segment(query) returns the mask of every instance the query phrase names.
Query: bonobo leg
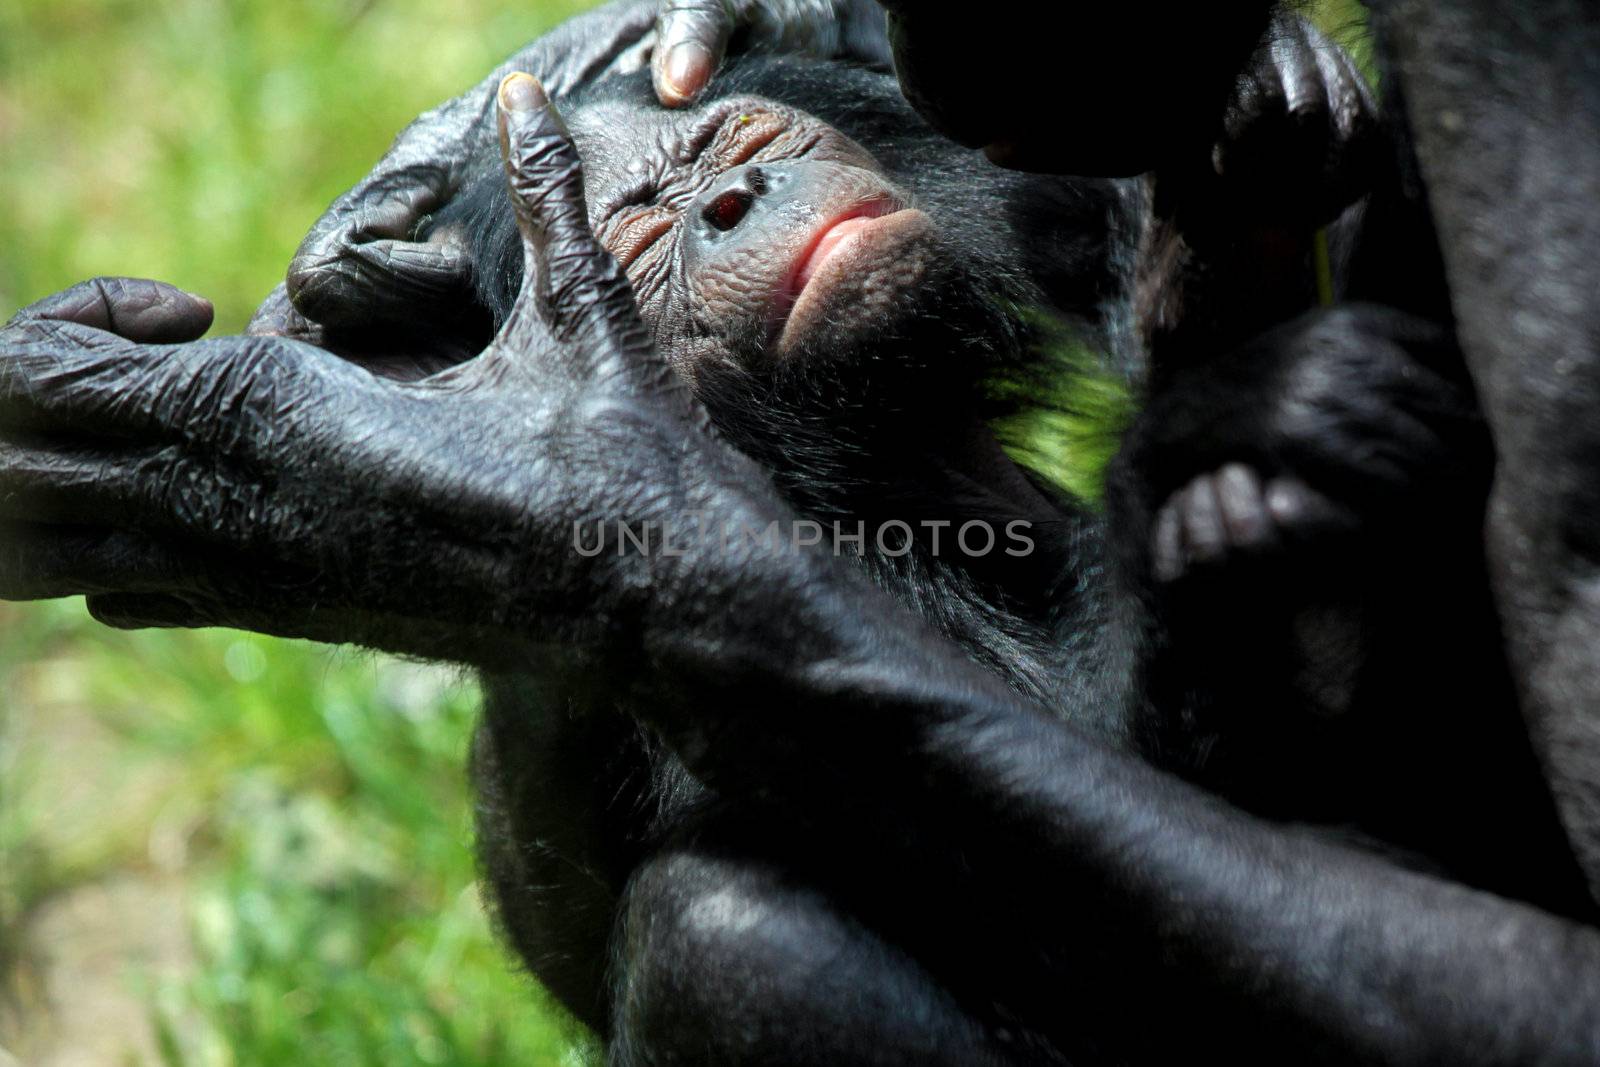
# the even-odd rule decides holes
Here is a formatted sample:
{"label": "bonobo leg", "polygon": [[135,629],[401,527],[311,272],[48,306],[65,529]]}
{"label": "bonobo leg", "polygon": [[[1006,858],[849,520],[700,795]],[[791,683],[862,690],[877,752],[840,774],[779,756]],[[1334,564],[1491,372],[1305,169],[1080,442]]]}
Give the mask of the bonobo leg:
{"label": "bonobo leg", "polygon": [[476,827],[480,861],[493,895],[499,925],[518,954],[549,993],[586,1026],[603,1034],[610,1009],[604,973],[617,907],[632,868],[641,860],[657,800],[645,795],[658,781],[641,727],[621,710],[589,697],[580,698],[533,675],[484,677],[485,711],[473,744],[471,774],[476,793]]}
{"label": "bonobo leg", "polygon": [[678,1063],[707,1067],[783,1064],[793,1067],[833,1067],[845,1063],[867,1067],[1005,1067],[1066,1062],[1016,1026],[980,1018],[912,957],[870,929],[802,874],[791,842],[764,820],[759,832],[703,825],[641,866],[629,888],[616,953],[616,1007],[609,1054],[614,1067]]}

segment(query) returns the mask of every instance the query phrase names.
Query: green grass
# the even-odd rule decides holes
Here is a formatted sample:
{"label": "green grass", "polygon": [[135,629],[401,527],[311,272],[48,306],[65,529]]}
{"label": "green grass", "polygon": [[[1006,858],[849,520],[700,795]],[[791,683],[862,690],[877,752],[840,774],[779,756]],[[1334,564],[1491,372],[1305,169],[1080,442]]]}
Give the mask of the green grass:
{"label": "green grass", "polygon": [[105,272],[158,277],[211,296],[219,305],[219,330],[235,330],[278,280],[297,242],[331,199],[362,176],[402,126],[421,111],[473,84],[511,51],[586,3],[581,0],[463,0],[449,4],[397,0],[8,0],[0,8],[0,308],[10,309],[85,277]]}
{"label": "green grass", "polygon": [[[574,1063],[570,1032],[493,940],[477,900],[463,764],[477,697],[471,688],[383,659],[227,632],[115,634],[98,626],[74,603],[0,610],[0,960],[13,956],[32,916],[67,891],[122,873],[177,870],[189,885],[198,970],[181,982],[128,973],[159,1026],[162,1062],[178,1065]],[[389,0],[5,0],[0,11],[0,316],[85,277],[108,273],[160,277],[214,298],[220,332],[236,331],[277,281],[299,239],[332,198],[363,175],[403,125],[422,110],[472,85],[508,53],[586,3]],[[84,716],[93,721],[50,743],[40,739]]]}
{"label": "green grass", "polygon": [[[30,769],[27,752],[9,753],[0,790],[0,916],[13,928],[52,895],[109,873],[164,865],[161,841],[180,841],[182,870],[193,884],[193,929],[201,967],[191,979],[148,988],[169,1064],[554,1064],[568,1061],[570,1031],[492,940],[473,885],[469,811],[461,769],[476,704],[475,691],[448,676],[388,660],[229,632],[118,634],[94,625],[75,603],[31,609],[0,638],[12,719],[84,708],[113,736],[116,767],[74,763],[74,752],[53,746],[66,765]],[[99,778],[107,809],[62,812],[54,791],[65,775]],[[50,728],[9,720],[5,734],[23,741]]]}

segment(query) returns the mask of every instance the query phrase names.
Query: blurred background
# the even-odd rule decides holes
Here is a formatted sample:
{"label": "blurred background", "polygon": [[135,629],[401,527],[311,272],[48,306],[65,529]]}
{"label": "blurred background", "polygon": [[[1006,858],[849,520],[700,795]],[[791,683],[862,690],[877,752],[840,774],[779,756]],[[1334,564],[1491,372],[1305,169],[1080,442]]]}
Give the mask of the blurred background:
{"label": "blurred background", "polygon": [[[589,1050],[493,941],[477,895],[463,762],[478,697],[466,678],[376,656],[223,631],[121,634],[93,625],[78,602],[0,607],[0,1066],[580,1064]],[[237,332],[280,276],[301,237],[332,198],[364,175],[399,129],[419,112],[473,84],[511,51],[587,3],[582,0],[101,0],[0,0],[0,315],[98,273],[157,277],[213,298],[220,332]],[[1320,20],[1349,38],[1360,24],[1352,0],[1320,4]]]}
{"label": "blurred background", "polygon": [[[355,652],[223,632],[118,634],[97,626],[76,603],[0,607],[0,1060],[29,1066],[544,1064],[578,1062],[565,1027],[492,940],[476,893],[463,763],[477,695],[457,676]],[[471,86],[514,49],[587,3],[572,0],[35,0],[0,1],[0,316],[85,277],[110,273],[162,278],[215,299],[219,332],[237,332],[281,275],[300,238],[330,201],[366,173],[399,129],[421,111]]]}

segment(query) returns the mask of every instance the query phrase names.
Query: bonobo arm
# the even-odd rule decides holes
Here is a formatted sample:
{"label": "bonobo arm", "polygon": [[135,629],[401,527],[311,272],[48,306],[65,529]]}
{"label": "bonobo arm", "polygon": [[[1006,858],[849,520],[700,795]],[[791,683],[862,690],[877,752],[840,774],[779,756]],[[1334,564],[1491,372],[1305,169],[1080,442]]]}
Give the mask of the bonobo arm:
{"label": "bonobo arm", "polygon": [[469,243],[456,231],[435,231],[425,242],[413,239],[422,223],[480,175],[473,168],[491,155],[494,136],[493,87],[511,71],[532,72],[557,97],[589,81],[638,69],[652,61],[659,93],[667,104],[685,103],[702,89],[735,36],[742,47],[887,63],[882,11],[870,0],[786,0],[782,3],[681,0],[617,0],[573,18],[518,52],[470,91],[422,115],[403,132],[369,176],[333,204],[306,237],[289,267],[286,293],[274,293],[251,332],[297,337],[314,330],[320,345],[342,338],[362,342],[377,333],[388,342],[415,332],[431,336],[458,316],[473,283]]}
{"label": "bonobo arm", "polygon": [[7,329],[0,344],[1,505],[9,525],[0,584],[9,596],[91,593],[100,615],[125,622],[221,622],[528,664],[551,639],[626,654],[646,712],[699,773],[731,797],[756,797],[831,827],[861,864],[856,894],[922,954],[959,951],[1061,1045],[1253,1047],[1350,1059],[1510,1062],[1600,1054],[1600,936],[1584,928],[1251,818],[1048,717],[822,554],[755,555],[703,545],[690,553],[573,558],[569,537],[575,517],[668,521],[697,510],[734,524],[788,519],[761,474],[720,444],[647,344],[622,277],[588,232],[576,158],[549,109],[523,110],[525,82],[505,91],[507,156],[529,253],[528,287],[505,331],[479,360],[418,385],[389,382],[293,342],[259,337],[187,344],[209,317],[204,303],[152,283],[101,283],[45,303]]}
{"label": "bonobo arm", "polygon": [[[1022,1027],[1046,1035],[1069,1056],[1157,1062],[1203,1048],[1333,1062],[1517,1063],[1600,1057],[1600,929],[1403,866],[1305,830],[1255,817],[1047,716],[907,627],[890,628],[840,612],[833,641],[794,640],[754,666],[739,660],[689,676],[674,634],[650,635],[655,671],[640,677],[639,708],[729,804],[759,803],[809,827],[850,870],[822,873],[831,899],[949,985],[999,1005]],[[1416,463],[1448,465],[1448,456],[1480,451],[1476,421],[1423,366],[1405,364],[1404,349],[1440,345],[1437,330],[1384,309],[1342,308],[1314,315],[1273,340],[1325,372],[1274,379],[1282,413],[1253,446],[1264,470],[1290,468],[1328,492],[1416,493]],[[1373,379],[1373,359],[1395,371]]]}
{"label": "bonobo arm", "polygon": [[[0,519],[7,524],[0,593],[14,599],[86,594],[99,617],[128,626],[224,624],[496,665],[527,666],[545,641],[586,649],[647,628],[680,597],[720,595],[736,620],[745,586],[737,553],[582,555],[574,547],[574,521],[593,517],[670,530],[687,547],[699,520],[756,529],[788,516],[763,473],[711,434],[705,415],[650,345],[623,275],[589,230],[577,157],[551,110],[502,113],[504,149],[527,245],[527,286],[507,327],[478,359],[418,383],[387,381],[309,345],[275,336],[191,341],[210,324],[209,304],[167,286],[129,280],[90,282],[26,310],[0,334]],[[837,565],[829,561],[773,563],[785,582],[763,582],[762,597],[805,590]],[[725,616],[708,611],[695,637],[709,643]]]}

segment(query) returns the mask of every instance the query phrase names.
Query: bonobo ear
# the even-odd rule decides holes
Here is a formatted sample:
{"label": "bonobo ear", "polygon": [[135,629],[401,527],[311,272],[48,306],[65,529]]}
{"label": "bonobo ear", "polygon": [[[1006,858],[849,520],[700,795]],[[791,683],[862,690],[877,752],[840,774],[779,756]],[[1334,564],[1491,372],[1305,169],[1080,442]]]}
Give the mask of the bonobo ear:
{"label": "bonobo ear", "polygon": [[49,321],[68,322],[106,331],[133,342],[147,344],[172,344],[193,341],[203,336],[212,325],[215,310],[209,300],[161,282],[128,278],[98,278],[81,283],[21,310],[13,320],[13,325]]}

